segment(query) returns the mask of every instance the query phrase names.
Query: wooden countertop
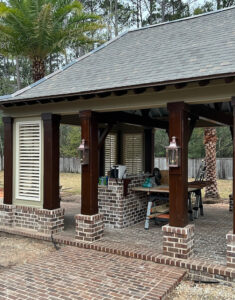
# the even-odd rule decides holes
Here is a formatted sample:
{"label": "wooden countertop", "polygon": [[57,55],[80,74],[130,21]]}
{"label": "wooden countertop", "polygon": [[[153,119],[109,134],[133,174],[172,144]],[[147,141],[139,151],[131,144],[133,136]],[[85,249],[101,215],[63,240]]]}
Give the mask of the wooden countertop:
{"label": "wooden countertop", "polygon": [[[157,186],[149,188],[140,186],[138,187],[134,187],[133,186],[132,191],[138,191],[145,192],[149,194],[150,193],[169,193],[169,186],[165,185],[160,185],[162,186]],[[201,188],[199,187],[188,187],[188,192],[193,192]]]}

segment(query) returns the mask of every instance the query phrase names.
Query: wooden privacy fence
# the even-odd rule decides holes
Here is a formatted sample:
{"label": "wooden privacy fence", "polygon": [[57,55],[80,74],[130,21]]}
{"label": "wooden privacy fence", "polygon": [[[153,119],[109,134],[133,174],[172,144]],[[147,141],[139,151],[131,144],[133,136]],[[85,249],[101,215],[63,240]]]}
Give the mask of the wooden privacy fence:
{"label": "wooden privacy fence", "polygon": [[61,158],[60,159],[60,172],[69,173],[81,173],[81,166],[80,159],[78,158],[69,158],[63,157]]}
{"label": "wooden privacy fence", "polygon": [[[220,179],[232,179],[233,175],[232,164],[232,158],[218,158],[216,163],[217,165],[217,177]],[[80,173],[81,172],[81,168],[80,159],[76,158],[60,158],[60,172],[76,173]],[[188,175],[191,179],[192,178],[196,177],[197,172],[200,166],[202,159],[189,159],[188,162]],[[167,168],[166,162],[166,158],[161,157],[163,158],[155,158],[155,167],[157,167],[162,170],[166,170]]]}
{"label": "wooden privacy fence", "polygon": [[[231,158],[219,158],[216,160],[217,178],[222,179],[232,179],[233,177],[233,169],[232,165],[233,159]],[[199,169],[202,159],[189,159],[188,162],[188,177],[191,178],[195,178]],[[155,158],[155,167],[157,167],[161,170],[165,170],[167,169],[166,158]]]}
{"label": "wooden privacy fence", "polygon": [[[222,179],[232,179],[233,175],[232,160],[232,158],[218,158],[216,162],[217,168],[217,178]],[[78,158],[69,158],[61,157],[60,160],[60,172],[71,173],[80,173],[81,171],[81,166],[80,159]],[[188,162],[188,175],[191,179],[192,178],[196,177],[197,172],[200,166],[201,162],[202,159],[189,159]],[[163,158],[155,158],[155,167],[157,167],[161,170],[166,170],[167,168],[166,162],[166,158],[162,157]],[[3,157],[0,157],[0,170],[2,171],[4,168],[4,162]]]}

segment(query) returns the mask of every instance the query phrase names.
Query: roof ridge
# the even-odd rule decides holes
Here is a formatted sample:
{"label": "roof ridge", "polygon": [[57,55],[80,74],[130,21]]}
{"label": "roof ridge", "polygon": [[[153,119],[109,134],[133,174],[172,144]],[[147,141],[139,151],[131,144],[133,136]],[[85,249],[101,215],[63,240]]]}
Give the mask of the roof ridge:
{"label": "roof ridge", "polygon": [[229,7],[217,10],[204,13],[187,17],[175,20],[163,22],[161,23],[150,25],[144,27],[132,29],[128,30],[128,32],[132,32],[136,31],[143,30],[159,26],[167,25],[178,22],[186,21],[192,19],[193,19],[210,15],[233,9],[235,9],[235,5]]}

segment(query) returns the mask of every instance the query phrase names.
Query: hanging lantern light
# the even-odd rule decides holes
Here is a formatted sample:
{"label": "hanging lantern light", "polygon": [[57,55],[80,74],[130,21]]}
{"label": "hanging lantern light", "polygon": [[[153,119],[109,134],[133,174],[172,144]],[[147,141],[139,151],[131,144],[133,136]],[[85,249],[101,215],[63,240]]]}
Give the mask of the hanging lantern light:
{"label": "hanging lantern light", "polygon": [[173,167],[175,168],[180,166],[180,155],[181,149],[176,143],[176,138],[177,137],[173,136],[171,142],[170,140],[170,145],[166,147],[166,154],[167,164],[169,167]]}
{"label": "hanging lantern light", "polygon": [[86,139],[82,139],[82,141],[79,147],[78,148],[78,149],[81,153],[81,164],[84,165],[88,165],[89,163],[89,148],[86,141],[84,140]]}

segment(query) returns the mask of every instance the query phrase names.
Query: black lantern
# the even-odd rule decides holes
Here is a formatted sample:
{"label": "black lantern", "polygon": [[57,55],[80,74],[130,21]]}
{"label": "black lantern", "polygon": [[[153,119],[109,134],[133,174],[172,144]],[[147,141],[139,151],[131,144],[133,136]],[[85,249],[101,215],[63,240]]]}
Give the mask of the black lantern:
{"label": "black lantern", "polygon": [[88,165],[89,163],[89,148],[86,141],[84,140],[86,139],[82,139],[82,142],[78,148],[78,149],[81,153],[81,164],[84,165]]}
{"label": "black lantern", "polygon": [[180,165],[180,150],[181,150],[179,146],[177,146],[176,141],[176,137],[173,136],[169,146],[166,147],[166,155],[167,163],[169,167],[179,167]]}

